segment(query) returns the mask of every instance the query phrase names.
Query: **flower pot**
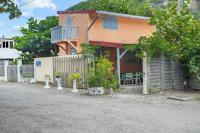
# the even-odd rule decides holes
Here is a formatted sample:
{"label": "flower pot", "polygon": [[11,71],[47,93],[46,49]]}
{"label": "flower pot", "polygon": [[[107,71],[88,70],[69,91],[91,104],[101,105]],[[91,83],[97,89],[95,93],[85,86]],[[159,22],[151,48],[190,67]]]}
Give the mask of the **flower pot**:
{"label": "flower pot", "polygon": [[59,77],[60,78],[55,78],[55,79],[57,82],[57,90],[62,90],[63,89],[61,85],[61,78]]}
{"label": "flower pot", "polygon": [[73,87],[71,91],[72,92],[76,92],[74,93],[78,92],[77,85],[77,80],[73,80]]}

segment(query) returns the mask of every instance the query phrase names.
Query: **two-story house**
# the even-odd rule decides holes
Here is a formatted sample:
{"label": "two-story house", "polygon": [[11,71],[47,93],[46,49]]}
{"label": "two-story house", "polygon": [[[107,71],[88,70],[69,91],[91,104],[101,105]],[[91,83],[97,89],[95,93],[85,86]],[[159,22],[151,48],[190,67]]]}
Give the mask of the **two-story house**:
{"label": "two-story house", "polygon": [[6,38],[2,37],[1,39],[0,37],[0,60],[12,60],[16,59],[20,56],[21,52],[20,52],[15,49],[14,48],[14,44],[15,46],[14,40],[10,39],[11,38]]}
{"label": "two-story house", "polygon": [[138,16],[109,12],[105,11],[87,10],[79,10],[75,11],[58,11],[59,19],[59,26],[51,29],[51,42],[56,43],[59,47],[59,55],[76,54],[81,52],[81,43],[87,43],[91,45],[98,45],[102,46],[101,52],[108,51],[110,54],[110,60],[114,63],[114,67],[118,74],[120,79],[120,74],[127,73],[133,73],[142,72],[142,62],[136,58],[135,53],[129,52],[123,49],[123,44],[132,44],[137,43],[139,38],[142,36],[149,36],[155,31],[155,27],[148,24],[148,17]]}

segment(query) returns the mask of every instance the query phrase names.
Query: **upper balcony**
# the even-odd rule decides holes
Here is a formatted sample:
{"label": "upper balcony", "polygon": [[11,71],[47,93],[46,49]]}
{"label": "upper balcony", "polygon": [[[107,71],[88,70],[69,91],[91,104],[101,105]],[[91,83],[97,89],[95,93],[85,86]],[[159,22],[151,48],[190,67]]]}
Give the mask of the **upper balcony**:
{"label": "upper balcony", "polygon": [[74,41],[78,40],[78,27],[72,27],[62,26],[58,26],[51,29],[51,43],[55,43],[63,41]]}

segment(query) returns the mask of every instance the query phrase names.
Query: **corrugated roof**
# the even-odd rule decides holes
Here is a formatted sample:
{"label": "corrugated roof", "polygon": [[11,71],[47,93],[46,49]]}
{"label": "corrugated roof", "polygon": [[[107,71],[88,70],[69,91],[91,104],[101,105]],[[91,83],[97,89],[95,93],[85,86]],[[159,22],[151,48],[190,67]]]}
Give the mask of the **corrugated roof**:
{"label": "corrugated roof", "polygon": [[138,16],[128,14],[118,13],[117,13],[106,11],[96,11],[97,14],[110,15],[111,16],[122,17],[135,19],[139,19],[148,20],[149,18],[150,17]]}
{"label": "corrugated roof", "polygon": [[98,14],[107,15],[119,17],[129,18],[133,19],[137,19],[148,20],[149,18],[150,17],[140,16],[132,15],[128,14],[118,13],[106,11],[102,11],[90,10],[69,10],[65,11],[59,11],[56,13],[61,14],[94,14],[94,13]]}

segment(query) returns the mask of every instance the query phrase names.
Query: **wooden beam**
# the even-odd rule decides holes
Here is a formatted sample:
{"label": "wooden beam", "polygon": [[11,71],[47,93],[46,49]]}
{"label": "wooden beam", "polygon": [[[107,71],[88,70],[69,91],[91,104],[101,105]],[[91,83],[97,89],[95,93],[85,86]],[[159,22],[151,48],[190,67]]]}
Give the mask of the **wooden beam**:
{"label": "wooden beam", "polygon": [[93,20],[91,24],[90,25],[87,30],[89,31],[90,29],[99,17],[99,15],[97,15]]}
{"label": "wooden beam", "polygon": [[120,59],[129,51],[127,50],[126,50],[120,55]]}
{"label": "wooden beam", "polygon": [[58,46],[66,52],[67,52],[67,49],[66,49],[62,46],[59,44],[57,44]]}
{"label": "wooden beam", "polygon": [[67,41],[71,46],[77,50],[77,48],[72,42],[68,41]]}

